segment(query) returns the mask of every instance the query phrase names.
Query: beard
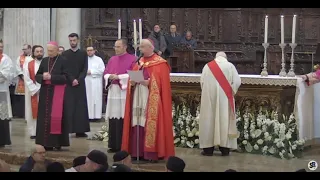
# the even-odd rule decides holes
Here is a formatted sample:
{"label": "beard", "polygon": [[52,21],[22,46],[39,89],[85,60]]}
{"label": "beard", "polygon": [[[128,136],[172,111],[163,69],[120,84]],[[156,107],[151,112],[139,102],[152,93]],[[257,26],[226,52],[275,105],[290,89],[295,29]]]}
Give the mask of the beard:
{"label": "beard", "polygon": [[36,56],[36,59],[39,60],[43,59],[43,55],[40,55]]}
{"label": "beard", "polygon": [[76,48],[77,46],[77,44],[71,44],[71,48]]}

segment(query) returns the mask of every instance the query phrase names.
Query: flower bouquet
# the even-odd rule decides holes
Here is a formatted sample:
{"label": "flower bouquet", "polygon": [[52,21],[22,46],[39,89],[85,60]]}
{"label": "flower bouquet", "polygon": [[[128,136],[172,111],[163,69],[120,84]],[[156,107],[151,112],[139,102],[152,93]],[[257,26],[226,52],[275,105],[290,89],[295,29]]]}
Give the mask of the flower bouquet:
{"label": "flower bouquet", "polygon": [[108,132],[108,128],[107,125],[103,125],[101,128],[101,130],[96,133],[90,138],[87,139],[89,140],[93,140],[104,141],[108,141],[108,134],[109,136]]}
{"label": "flower bouquet", "polygon": [[199,148],[199,106],[196,113],[196,116],[191,115],[190,111],[189,110],[186,106],[185,104],[184,104],[176,106],[174,104],[172,108],[173,109],[172,113],[174,125],[173,128],[174,138],[174,142],[175,146],[179,147],[192,148]]}
{"label": "flower bouquet", "polygon": [[301,157],[304,146],[305,141],[298,138],[298,131],[295,118],[292,113],[289,118],[283,116],[282,121],[278,119],[278,112],[273,112],[271,113],[267,112],[263,113],[262,111],[256,116],[250,113],[244,113],[242,117],[241,114],[238,110],[237,115],[237,127],[240,134],[238,141],[238,149],[240,152],[244,152],[267,155],[288,159],[297,157]]}

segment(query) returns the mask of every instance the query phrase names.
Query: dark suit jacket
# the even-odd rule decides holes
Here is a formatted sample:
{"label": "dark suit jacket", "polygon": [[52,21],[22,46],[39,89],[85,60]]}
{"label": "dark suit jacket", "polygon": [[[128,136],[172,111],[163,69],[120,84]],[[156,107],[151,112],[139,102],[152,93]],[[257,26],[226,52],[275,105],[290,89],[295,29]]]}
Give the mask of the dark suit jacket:
{"label": "dark suit jacket", "polygon": [[181,39],[181,35],[177,33],[176,33],[174,38],[171,34],[172,33],[170,33],[165,36],[165,37],[167,45],[166,53],[165,51],[166,56],[170,56],[172,55],[174,46],[180,43]]}
{"label": "dark suit jacket", "polygon": [[[31,157],[33,156],[29,156],[28,158],[21,167],[20,166],[19,172],[32,172],[35,162],[33,158]],[[45,159],[45,164],[48,165],[51,163],[50,161],[46,160]]]}

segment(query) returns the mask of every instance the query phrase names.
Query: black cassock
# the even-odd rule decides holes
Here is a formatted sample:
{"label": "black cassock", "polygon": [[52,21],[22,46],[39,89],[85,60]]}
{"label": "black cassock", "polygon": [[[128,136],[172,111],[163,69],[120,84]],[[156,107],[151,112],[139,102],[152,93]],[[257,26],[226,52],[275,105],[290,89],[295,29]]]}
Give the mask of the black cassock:
{"label": "black cassock", "polygon": [[[89,117],[88,112],[87,101],[85,81],[85,78],[87,74],[88,66],[88,56],[85,51],[78,49],[76,52],[70,49],[65,51],[62,55],[67,59],[68,66],[68,73],[70,84],[68,82],[66,89],[66,102],[65,115],[68,120],[70,126],[69,129],[69,133],[82,133],[89,132],[90,130]],[[75,79],[78,81],[79,85],[72,87],[72,83]]]}
{"label": "black cassock", "polygon": [[[36,133],[36,143],[44,146],[45,147],[53,147],[70,146],[69,139],[68,123],[64,116],[62,116],[62,127],[61,129],[62,133],[58,135],[50,133],[51,123],[51,113],[53,100],[54,90],[54,85],[62,85],[67,83],[67,73],[66,64],[67,62],[65,58],[61,56],[58,56],[53,58],[45,57],[42,61],[37,72],[36,77],[36,81],[41,84],[39,99],[38,110],[37,124]],[[51,76],[51,84],[45,84],[43,80],[43,73],[50,72]],[[64,105],[66,99],[64,97]],[[63,108],[65,110],[65,104]]]}

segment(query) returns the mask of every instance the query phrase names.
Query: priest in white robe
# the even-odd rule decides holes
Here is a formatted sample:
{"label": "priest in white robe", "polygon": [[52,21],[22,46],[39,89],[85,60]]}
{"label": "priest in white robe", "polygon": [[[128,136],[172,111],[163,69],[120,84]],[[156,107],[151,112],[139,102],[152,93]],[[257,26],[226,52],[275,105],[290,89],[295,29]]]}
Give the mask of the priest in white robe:
{"label": "priest in white robe", "polygon": [[1,39],[0,44],[0,148],[5,146],[6,145],[11,145],[11,141],[10,134],[11,129],[10,122],[12,117],[12,113],[10,97],[9,85],[12,79],[14,74],[13,71],[14,70],[13,65],[11,60],[7,55],[3,54],[3,43]]}
{"label": "priest in white robe", "polygon": [[27,121],[27,126],[30,137],[30,139],[35,139],[36,137],[37,114],[38,113],[39,91],[41,86],[42,85],[37,82],[36,81],[35,76],[39,68],[39,67],[44,55],[44,51],[43,47],[39,45],[36,45],[32,47],[32,56],[33,60],[24,63],[23,72],[24,70],[24,83],[26,88],[25,95],[25,117]]}
{"label": "priest in white robe", "polygon": [[236,125],[235,108],[235,102],[234,97],[238,90],[241,84],[241,79],[235,67],[232,63],[228,62],[226,54],[223,52],[217,52],[215,59],[204,66],[201,77],[201,86],[202,90],[201,97],[201,103],[199,125],[199,135],[200,147],[204,150],[200,153],[205,156],[213,156],[214,146],[218,146],[223,156],[228,156],[231,149],[237,149],[237,141],[238,133]]}
{"label": "priest in white robe", "polygon": [[90,121],[102,120],[101,119],[102,115],[103,89],[103,75],[105,68],[104,62],[103,61],[100,57],[96,56],[95,55],[95,51],[93,47],[87,47],[88,61],[88,68],[87,75],[85,79],[88,110],[89,117]]}

